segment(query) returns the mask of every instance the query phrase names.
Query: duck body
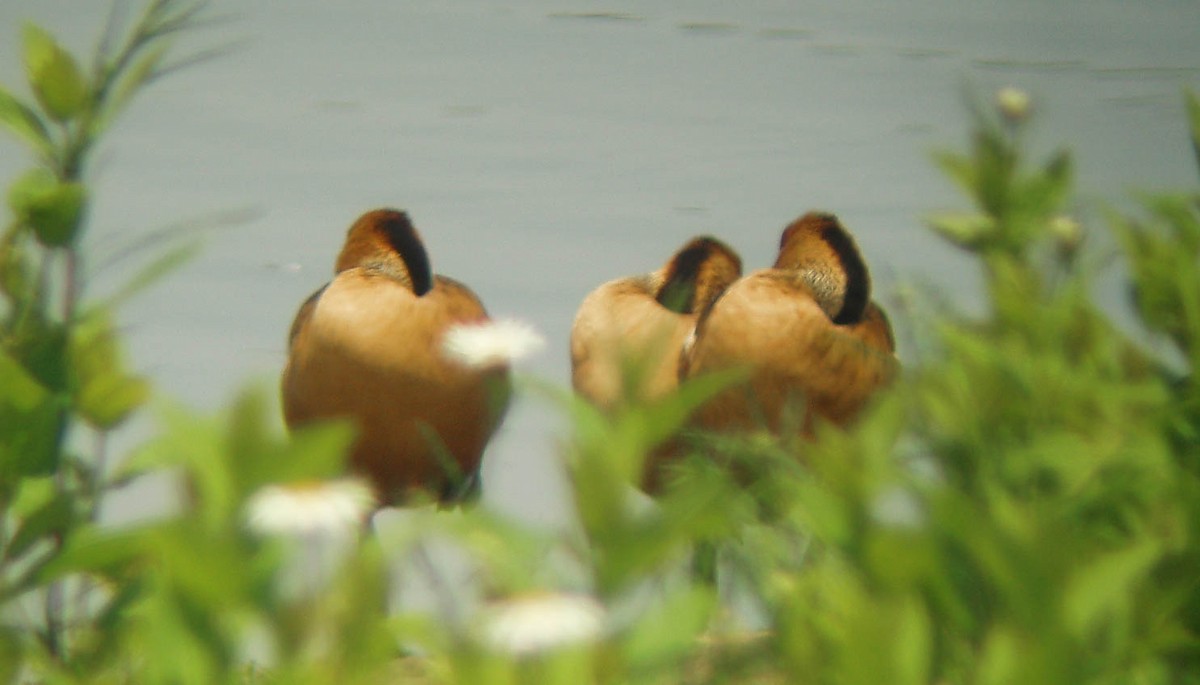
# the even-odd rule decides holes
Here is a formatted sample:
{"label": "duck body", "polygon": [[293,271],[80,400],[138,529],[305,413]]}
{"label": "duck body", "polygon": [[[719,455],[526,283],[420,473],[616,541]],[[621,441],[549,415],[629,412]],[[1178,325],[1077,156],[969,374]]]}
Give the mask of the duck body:
{"label": "duck body", "polygon": [[[712,237],[698,237],[685,244],[663,267],[651,273],[612,280],[591,291],[580,306],[571,331],[572,385],[576,392],[607,413],[629,403],[651,402],[667,396],[678,387],[680,354],[685,341],[691,335],[701,311],[741,275],[741,260],[731,248]],[[641,486],[651,493],[661,488],[663,466],[681,452],[674,439],[647,455]]]}
{"label": "duck body", "polygon": [[[443,355],[442,338],[453,326],[483,323],[489,318],[481,302],[464,284],[428,273],[427,261],[406,216],[386,209],[366,214],[352,228],[332,281],[302,304],[291,330],[289,356],[282,382],[284,417],[291,428],[321,419],[349,418],[359,432],[349,457],[350,466],[373,483],[382,502],[402,502],[413,490],[425,489],[444,500],[456,498],[464,481],[478,472],[485,446],[498,425],[507,402],[509,382],[507,366],[475,370]],[[387,231],[413,236],[409,246],[396,250]]]}
{"label": "duck body", "polygon": [[677,386],[678,351],[697,320],[696,314],[680,314],[664,308],[649,295],[655,287],[651,278],[614,280],[600,286],[585,299],[571,330],[572,385],[576,391],[602,409],[611,410],[626,400],[649,400],[665,396]]}
{"label": "duck body", "polygon": [[713,237],[699,237],[688,242],[661,268],[651,273],[612,280],[598,287],[588,295],[580,306],[571,330],[572,385],[577,392],[604,410],[611,410],[623,401],[643,401],[661,398],[678,386],[679,355],[683,344],[692,331],[702,310],[741,275],[741,261],[733,250]]}
{"label": "duck body", "polygon": [[765,426],[776,433],[786,426],[790,409],[801,410],[799,426],[809,434],[817,418],[839,425],[847,425],[897,372],[892,333],[884,311],[869,299],[869,278],[856,246],[833,215],[810,213],[788,227],[781,242],[780,257],[773,268],[755,271],[731,285],[700,318],[693,338],[685,348],[679,369],[684,378],[725,368],[747,368],[751,376],[746,383],[726,390],[698,410],[695,419],[700,426],[715,430],[748,430]]}

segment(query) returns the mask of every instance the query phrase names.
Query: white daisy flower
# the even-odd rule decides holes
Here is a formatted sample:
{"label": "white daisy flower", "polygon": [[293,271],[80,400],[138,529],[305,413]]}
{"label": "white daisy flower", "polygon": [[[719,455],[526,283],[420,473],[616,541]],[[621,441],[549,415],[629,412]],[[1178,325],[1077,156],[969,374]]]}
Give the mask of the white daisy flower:
{"label": "white daisy flower", "polygon": [[246,504],[247,525],[251,530],[264,535],[301,535],[350,533],[362,524],[374,508],[376,503],[372,490],[364,483],[356,479],[336,480],[267,485],[261,488],[250,497]]}
{"label": "white daisy flower", "polygon": [[536,352],[544,346],[545,342],[542,336],[528,324],[514,320],[495,320],[476,324],[458,325],[447,331],[443,338],[442,349],[446,356],[468,367],[479,369],[505,365]]}
{"label": "white daisy flower", "polygon": [[605,609],[597,600],[588,595],[561,593],[539,593],[511,598],[493,603],[485,612],[482,626],[484,642],[493,649],[519,656],[526,656],[566,646],[596,640],[604,630],[606,619]]}

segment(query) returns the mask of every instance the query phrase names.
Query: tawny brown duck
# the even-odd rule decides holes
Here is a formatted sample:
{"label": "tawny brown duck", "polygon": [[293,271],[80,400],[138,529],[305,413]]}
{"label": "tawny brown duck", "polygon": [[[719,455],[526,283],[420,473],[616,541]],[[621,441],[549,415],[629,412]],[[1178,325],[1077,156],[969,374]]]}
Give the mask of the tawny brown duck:
{"label": "tawny brown duck", "polygon": [[441,341],[449,328],[488,321],[487,313],[477,296],[462,283],[432,273],[428,255],[407,214],[383,208],[366,213],[352,225],[335,265],[335,277],[300,306],[289,335],[289,355],[282,381],[283,412],[289,428],[320,419],[350,418],[359,432],[349,458],[352,468],[370,480],[383,503],[400,503],[419,488],[446,502],[461,497],[475,480],[485,447],[500,421],[508,401],[509,371],[503,364],[481,369],[470,368],[444,355]]}
{"label": "tawny brown duck", "polygon": [[699,237],[688,242],[659,269],[647,274],[616,279],[603,284],[590,293],[580,306],[572,328],[570,342],[573,387],[581,395],[603,409],[610,409],[625,401],[652,400],[666,395],[678,386],[679,355],[682,344],[694,327],[699,313],[741,275],[741,260],[733,250],[715,238]]}
{"label": "tawny brown duck", "polygon": [[778,258],[772,268],[755,271],[732,284],[700,318],[694,336],[685,346],[680,365],[681,376],[688,377],[719,369],[745,366],[751,373],[748,383],[726,390],[696,412],[695,420],[700,426],[714,430],[766,428],[779,431],[790,407],[795,409],[803,431],[809,434],[818,418],[840,426],[850,422],[897,371],[892,332],[884,310],[870,300],[870,276],[855,241],[833,214],[812,212],[791,223],[782,234]]}
{"label": "tawny brown duck", "polygon": [[[607,412],[627,402],[650,401],[664,397],[678,386],[679,357],[683,341],[690,335],[701,312],[741,275],[741,260],[731,248],[712,237],[698,237],[688,242],[659,269],[647,274],[617,279],[601,285],[584,299],[571,331],[572,384],[576,392]],[[679,452],[674,441],[668,441],[646,459],[641,486],[652,493],[662,485],[663,465]]]}

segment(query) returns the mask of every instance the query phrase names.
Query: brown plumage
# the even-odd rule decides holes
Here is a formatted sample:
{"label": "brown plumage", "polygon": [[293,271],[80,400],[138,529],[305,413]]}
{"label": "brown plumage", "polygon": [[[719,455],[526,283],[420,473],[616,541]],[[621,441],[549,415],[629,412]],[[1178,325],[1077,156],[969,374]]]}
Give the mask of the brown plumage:
{"label": "brown plumage", "polygon": [[289,336],[289,356],[282,380],[283,411],[289,428],[319,419],[350,418],[359,432],[349,458],[352,468],[369,479],[384,503],[401,503],[415,489],[425,489],[444,501],[461,496],[477,474],[483,450],[500,421],[508,400],[509,374],[507,366],[473,370],[442,355],[443,334],[455,325],[487,322],[487,313],[479,300],[464,284],[432,273],[426,252],[406,213],[385,209],[367,212],[353,224],[335,264],[335,278],[300,306]]}
{"label": "brown plumage", "polygon": [[[701,311],[741,275],[741,260],[731,248],[712,237],[698,237],[688,242],[659,269],[647,274],[617,279],[599,286],[585,298],[574,321],[571,333],[572,385],[577,392],[602,409],[611,410],[624,402],[653,400],[664,396],[677,388],[680,349],[691,332]],[[647,485],[653,490],[658,478],[657,463],[673,450],[665,447],[647,464]]]}
{"label": "brown plumage", "polygon": [[661,397],[677,387],[678,356],[682,344],[694,326],[700,311],[741,275],[741,261],[733,250],[714,238],[699,237],[687,243],[661,268],[651,273],[612,280],[599,286],[586,297],[579,309],[571,331],[572,384],[575,390],[601,408],[610,409],[624,400],[645,400]]}
{"label": "brown plumage", "polygon": [[870,299],[869,273],[856,244],[834,215],[814,212],[804,215],[784,230],[775,266],[751,273],[736,282],[704,313],[681,358],[681,376],[687,377],[718,369],[747,366],[751,374],[748,382],[723,392],[696,412],[696,423],[714,430],[751,429],[764,425],[777,432],[782,427],[787,407],[803,409],[803,430],[810,433],[817,416],[838,425],[848,424],[897,371],[891,327],[882,309]]}

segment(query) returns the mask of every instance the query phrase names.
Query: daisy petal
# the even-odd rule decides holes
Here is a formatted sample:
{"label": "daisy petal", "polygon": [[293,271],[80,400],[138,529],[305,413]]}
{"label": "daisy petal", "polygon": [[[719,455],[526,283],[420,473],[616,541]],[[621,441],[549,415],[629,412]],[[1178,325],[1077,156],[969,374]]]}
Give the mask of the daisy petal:
{"label": "daisy petal", "polygon": [[514,320],[497,320],[476,324],[468,324],[456,326],[447,331],[442,342],[443,353],[449,358],[470,368],[482,369],[506,365],[540,350],[545,344],[543,337],[534,329],[526,323]]}
{"label": "daisy petal", "polygon": [[343,479],[334,481],[268,485],[261,488],[250,497],[246,504],[247,525],[251,530],[264,535],[306,535],[320,533],[335,534],[352,532],[360,525],[375,507],[374,495],[367,485],[356,479]]}
{"label": "daisy petal", "polygon": [[597,600],[587,595],[560,593],[547,593],[517,597],[495,602],[487,612],[483,626],[483,637],[486,643],[495,650],[523,656],[583,642],[593,641],[603,633],[606,616],[605,609]]}

